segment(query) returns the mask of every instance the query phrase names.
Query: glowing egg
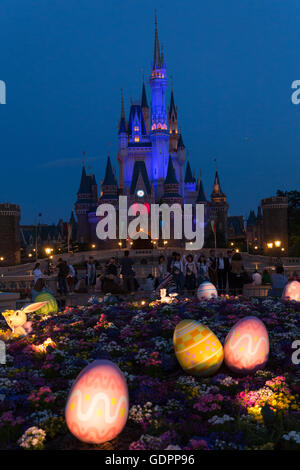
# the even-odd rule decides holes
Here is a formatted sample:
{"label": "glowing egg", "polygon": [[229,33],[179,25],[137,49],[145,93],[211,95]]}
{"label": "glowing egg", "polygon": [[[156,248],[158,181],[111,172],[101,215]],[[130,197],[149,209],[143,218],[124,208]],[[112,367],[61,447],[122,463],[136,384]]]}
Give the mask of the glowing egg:
{"label": "glowing egg", "polygon": [[52,313],[57,313],[58,311],[58,306],[55,298],[50,293],[46,292],[42,292],[36,296],[34,301],[37,302],[42,302],[47,301],[47,304],[43,307],[37,311],[38,314],[45,315]]}
{"label": "glowing egg", "polygon": [[207,376],[212,374],[218,370],[222,363],[223,359],[223,347],[216,335],[206,326],[194,320],[183,320],[176,326],[173,337],[173,342],[176,356],[179,363],[184,370],[191,375],[200,376]]}
{"label": "glowing egg", "polygon": [[287,300],[289,300],[300,301],[300,282],[296,281],[292,281],[287,284],[283,290],[282,299]]}
{"label": "glowing egg", "polygon": [[218,295],[216,287],[211,283],[207,281],[203,282],[203,284],[202,282],[198,288],[197,295],[199,301],[205,299],[207,299],[216,298]]}
{"label": "glowing egg", "polygon": [[264,367],[267,362],[269,353],[269,339],[267,330],[263,322],[256,317],[252,316],[248,316],[238,321],[230,331],[225,340],[224,349],[224,359],[227,366],[232,370],[239,373],[251,373]]}
{"label": "glowing egg", "polygon": [[66,423],[71,433],[81,441],[94,444],[100,444],[115,438],[123,429],[127,421],[128,409],[128,391],[125,377],[118,367],[110,361],[106,360],[96,360],[84,368],[75,381],[69,394],[66,405],[65,412]]}

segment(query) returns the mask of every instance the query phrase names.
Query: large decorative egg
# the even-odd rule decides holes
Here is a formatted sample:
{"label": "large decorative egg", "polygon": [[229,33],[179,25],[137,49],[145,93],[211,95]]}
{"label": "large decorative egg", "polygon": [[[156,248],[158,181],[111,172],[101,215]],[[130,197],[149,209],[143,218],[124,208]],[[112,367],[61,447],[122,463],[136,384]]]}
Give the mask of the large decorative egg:
{"label": "large decorative egg", "polygon": [[194,320],[183,320],[176,326],[173,337],[173,342],[176,356],[179,363],[184,370],[191,375],[200,376],[209,376],[219,369],[223,360],[223,347],[216,335],[206,326]]}
{"label": "large decorative egg", "polygon": [[290,282],[289,282],[285,287],[283,291],[282,298],[282,299],[287,300],[291,300],[300,301],[300,282],[299,282],[295,280]]}
{"label": "large decorative egg", "polygon": [[211,283],[207,281],[201,283],[197,291],[197,296],[199,301],[205,299],[207,299],[216,298],[218,295],[216,287]]}
{"label": "large decorative egg", "polygon": [[247,374],[252,373],[259,369],[263,368],[267,362],[269,353],[269,339],[267,330],[263,322],[256,317],[252,316],[248,316],[238,321],[232,328],[225,339],[224,350],[224,359],[227,366],[235,372]]}
{"label": "large decorative egg", "polygon": [[128,393],[127,384],[124,376],[120,369],[110,361],[106,360],[96,360],[84,368],[75,381],[69,394],[66,405],[65,412],[65,416],[67,425],[72,434],[85,443],[100,444],[115,438],[123,429],[127,421],[128,409]]}
{"label": "large decorative egg", "polygon": [[45,315],[52,313],[57,313],[58,311],[58,305],[55,298],[50,293],[46,292],[42,292],[36,296],[34,300],[34,302],[39,302],[48,301],[48,303],[43,307],[37,311],[38,314]]}

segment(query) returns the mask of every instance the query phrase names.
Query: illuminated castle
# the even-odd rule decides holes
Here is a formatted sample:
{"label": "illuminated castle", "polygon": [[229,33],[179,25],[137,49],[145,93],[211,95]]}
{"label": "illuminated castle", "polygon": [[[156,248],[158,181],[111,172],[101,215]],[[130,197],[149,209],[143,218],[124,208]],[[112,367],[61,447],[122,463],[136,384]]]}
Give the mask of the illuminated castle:
{"label": "illuminated castle", "polygon": [[[98,198],[97,183],[94,175],[87,175],[83,166],[79,190],[77,194],[76,211],[78,222],[78,229],[77,240],[82,243],[88,243],[97,241],[96,232],[96,226],[99,219],[96,215],[96,209],[100,203],[113,203],[118,210],[118,195],[128,195],[128,206],[135,202],[148,204],[165,202],[170,205],[174,203],[201,203],[205,204],[206,241],[212,238],[210,219],[216,219],[218,238],[224,246],[227,241],[227,218],[228,206],[225,195],[221,189],[218,173],[216,173],[210,202],[206,198],[202,180],[196,178],[186,157],[186,151],[182,135],[178,126],[178,111],[175,105],[173,89],[171,91],[169,109],[166,106],[167,72],[163,51],[159,44],[157,21],[155,17],[155,32],[153,66],[149,82],[152,96],[151,108],[148,104],[145,83],[143,82],[140,102],[131,104],[128,120],[126,119],[123,94],[121,98],[121,114],[119,124],[118,137],[119,141],[117,158],[119,171],[119,182],[109,156],[107,162],[105,177],[101,184],[100,196]],[[108,246],[101,242],[102,247]]]}

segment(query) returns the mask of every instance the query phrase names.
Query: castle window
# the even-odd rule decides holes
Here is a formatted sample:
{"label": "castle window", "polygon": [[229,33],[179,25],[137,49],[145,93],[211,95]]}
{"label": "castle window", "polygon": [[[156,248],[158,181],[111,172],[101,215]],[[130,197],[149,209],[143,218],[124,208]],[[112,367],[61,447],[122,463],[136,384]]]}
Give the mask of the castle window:
{"label": "castle window", "polygon": [[134,139],[135,142],[139,142],[139,136],[135,136]]}
{"label": "castle window", "polygon": [[134,130],[135,132],[139,132],[139,126],[134,126]]}

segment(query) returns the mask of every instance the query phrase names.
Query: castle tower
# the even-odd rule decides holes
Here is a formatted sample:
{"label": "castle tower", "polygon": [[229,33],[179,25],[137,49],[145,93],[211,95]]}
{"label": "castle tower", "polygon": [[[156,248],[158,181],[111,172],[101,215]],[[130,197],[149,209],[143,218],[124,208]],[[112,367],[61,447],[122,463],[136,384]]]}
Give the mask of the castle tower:
{"label": "castle tower", "polygon": [[146,94],[146,90],[144,80],[143,82],[142,90],[141,105],[142,111],[146,129],[147,136],[149,133],[149,108]]}
{"label": "castle tower", "polygon": [[[169,156],[167,174],[164,183],[164,193],[162,197],[161,202],[169,205],[170,206],[174,204],[178,204],[182,206],[183,201],[182,197],[179,193],[179,183],[177,179],[171,156]],[[170,235],[169,246],[173,246],[177,245],[177,246],[183,242],[183,238],[179,239],[175,239],[174,234],[174,217],[171,216],[170,221]]]}
{"label": "castle tower", "polygon": [[152,93],[151,127],[150,133],[150,137],[152,144],[152,178],[154,185],[155,193],[156,197],[161,197],[163,193],[163,184],[167,174],[169,155],[169,135],[167,127],[167,116],[165,102],[165,93],[167,84],[166,73],[166,67],[162,51],[160,50],[157,27],[157,20],[155,14],[155,31],[154,52],[153,67],[150,82]]}
{"label": "castle tower", "polygon": [[175,107],[173,89],[171,91],[171,96],[169,109],[168,114],[169,128],[170,138],[169,149],[170,153],[175,152],[177,151],[178,139],[179,139],[178,130],[178,124],[177,107]]}
{"label": "castle tower", "polygon": [[275,196],[277,197],[270,197],[262,200],[261,205],[263,213],[263,233],[264,249],[267,249],[267,243],[273,243],[277,240],[281,242],[280,248],[284,248],[284,253],[288,252],[288,197]]}
{"label": "castle tower", "polygon": [[119,135],[118,152],[117,157],[119,169],[120,192],[123,193],[124,189],[124,166],[127,154],[128,142],[128,138],[127,125],[125,115],[124,99],[123,95],[123,91],[121,89],[121,114],[119,124]]}
{"label": "castle tower", "polygon": [[196,204],[203,204],[204,206],[204,244],[206,244],[207,240],[208,240],[210,231],[209,218],[209,213],[210,205],[208,201],[207,200],[202,180],[202,176],[200,176],[200,179],[198,193],[196,201]]}
{"label": "castle tower", "polygon": [[228,209],[229,207],[226,199],[226,195],[222,192],[219,178],[218,171],[216,171],[213,187],[213,190],[211,195],[210,218],[212,220],[217,220],[217,225],[216,229],[217,237],[217,246],[227,246],[228,240],[227,227]]}
{"label": "castle tower", "polygon": [[0,204],[0,266],[8,266],[18,264],[20,263],[20,214],[20,207],[17,205],[8,203]]}
{"label": "castle tower", "polygon": [[77,240],[81,243],[88,243],[90,240],[90,229],[88,220],[88,216],[89,212],[95,209],[96,203],[95,197],[97,191],[97,187],[94,175],[86,175],[85,165],[83,163],[80,185],[77,195],[77,200],[75,204],[75,210],[78,222]]}
{"label": "castle tower", "polygon": [[[107,161],[104,181],[101,182],[101,189],[99,201],[99,206],[102,204],[109,204],[113,205],[118,213],[118,185],[115,173],[111,163],[110,156],[108,156]],[[97,239],[96,228],[97,224],[102,217],[96,216],[96,212],[91,212],[89,215],[89,221],[91,228],[92,241],[100,243],[98,237]],[[117,239],[111,239],[101,240],[101,246],[107,249],[112,249],[118,247],[118,223],[117,226]],[[117,218],[118,221],[118,215]]]}

